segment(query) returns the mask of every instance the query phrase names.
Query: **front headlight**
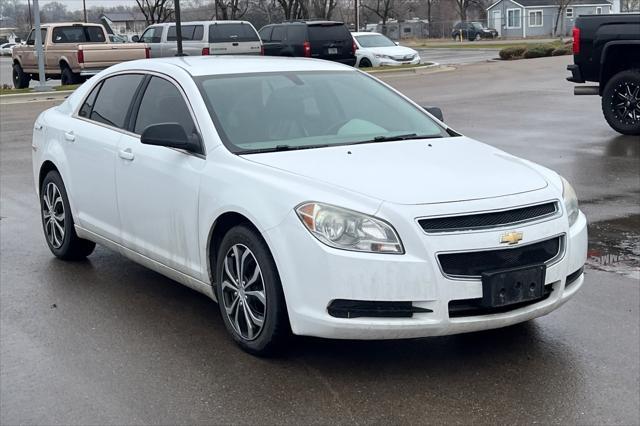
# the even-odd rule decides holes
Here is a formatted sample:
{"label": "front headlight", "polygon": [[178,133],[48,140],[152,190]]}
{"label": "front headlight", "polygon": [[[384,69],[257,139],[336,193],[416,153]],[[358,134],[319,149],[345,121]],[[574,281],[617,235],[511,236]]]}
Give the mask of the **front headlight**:
{"label": "front headlight", "polygon": [[377,218],[357,212],[326,204],[310,202],[299,205],[295,210],[304,225],[311,233],[315,237],[326,245],[339,249],[373,253],[380,253],[403,254],[404,252],[400,239],[392,226]]}
{"label": "front headlight", "polygon": [[575,223],[577,219],[579,214],[579,210],[578,199],[574,189],[567,180],[562,177],[561,178],[563,186],[563,199],[569,222],[569,226],[571,226]]}
{"label": "front headlight", "polygon": [[392,57],[388,55],[380,54],[376,54],[374,55],[376,58],[383,59],[392,59]]}

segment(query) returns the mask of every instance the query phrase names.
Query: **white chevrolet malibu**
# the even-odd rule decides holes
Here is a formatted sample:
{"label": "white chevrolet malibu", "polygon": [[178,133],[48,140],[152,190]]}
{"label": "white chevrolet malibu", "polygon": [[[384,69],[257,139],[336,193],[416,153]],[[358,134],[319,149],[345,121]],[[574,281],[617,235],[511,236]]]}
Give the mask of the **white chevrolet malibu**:
{"label": "white chevrolet malibu", "polygon": [[463,136],[389,86],[358,70],[331,62],[296,58],[186,57],[125,62],[97,74],[60,105],[43,112],[34,123],[33,169],[46,241],[54,255],[65,260],[83,259],[100,243],[217,301],[227,330],[241,347],[254,354],[266,354],[282,348],[289,334],[351,339],[392,339],[451,334],[502,327],[545,315],[562,305],[582,287],[588,232],[572,186],[555,172]]}

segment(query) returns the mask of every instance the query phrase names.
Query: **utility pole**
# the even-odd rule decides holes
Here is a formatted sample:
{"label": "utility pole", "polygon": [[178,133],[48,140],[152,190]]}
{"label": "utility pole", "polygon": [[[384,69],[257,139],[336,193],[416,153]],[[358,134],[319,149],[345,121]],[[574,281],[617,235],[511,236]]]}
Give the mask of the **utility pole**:
{"label": "utility pole", "polygon": [[32,28],[33,28],[32,18],[31,5],[31,0],[27,0],[28,4],[29,22],[29,27]]}
{"label": "utility pole", "polygon": [[175,0],[174,5],[175,3],[175,12],[176,30],[177,52],[176,56],[185,56],[183,53],[181,23],[180,0]]}
{"label": "utility pole", "polygon": [[355,20],[354,18],[355,24],[355,32],[360,31],[360,17],[359,12],[360,0],[354,0],[354,4],[355,8],[354,12],[355,14]]}
{"label": "utility pole", "polygon": [[39,77],[39,81],[40,85],[34,88],[35,91],[50,91],[53,89],[47,86],[46,87],[45,77],[45,73],[44,64],[45,60],[44,56],[42,35],[41,33],[41,29],[38,0],[33,0],[35,28],[34,27],[35,35],[35,45],[36,50],[38,65]]}
{"label": "utility pole", "polygon": [[87,17],[87,12],[85,0],[83,0],[83,6],[84,18],[84,22],[86,23],[88,22]]}

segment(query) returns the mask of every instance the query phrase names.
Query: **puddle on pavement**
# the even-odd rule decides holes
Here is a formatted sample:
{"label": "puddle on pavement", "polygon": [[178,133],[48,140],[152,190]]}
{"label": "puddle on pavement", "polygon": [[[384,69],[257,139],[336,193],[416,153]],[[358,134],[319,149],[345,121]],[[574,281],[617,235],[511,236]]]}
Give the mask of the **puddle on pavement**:
{"label": "puddle on pavement", "polygon": [[596,269],[619,273],[640,280],[640,215],[633,215],[628,217],[593,223],[589,224],[589,245],[587,265]]}

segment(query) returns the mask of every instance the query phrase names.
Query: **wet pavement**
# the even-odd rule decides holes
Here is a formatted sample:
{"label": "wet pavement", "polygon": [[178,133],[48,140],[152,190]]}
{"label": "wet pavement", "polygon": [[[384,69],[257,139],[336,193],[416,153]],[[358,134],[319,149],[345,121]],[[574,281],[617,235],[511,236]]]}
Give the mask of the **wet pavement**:
{"label": "wet pavement", "polygon": [[299,338],[292,344],[290,354],[280,359],[258,359],[241,352],[230,342],[213,301],[101,247],[86,262],[64,263],[49,254],[42,236],[31,174],[30,149],[31,126],[38,112],[56,103],[0,105],[0,424],[200,424],[223,423],[265,424],[392,423],[477,423],[640,424],[640,286],[637,278],[640,205],[640,141],[613,133],[602,118],[597,97],[573,97],[571,84],[564,82],[567,57],[538,60],[470,65],[451,72],[403,78],[385,76],[386,80],[422,104],[442,106],[446,121],[461,132],[559,171],[573,183],[590,220],[590,255],[584,288],[570,302],[552,314],[518,326],[474,334],[402,341],[360,342]]}

